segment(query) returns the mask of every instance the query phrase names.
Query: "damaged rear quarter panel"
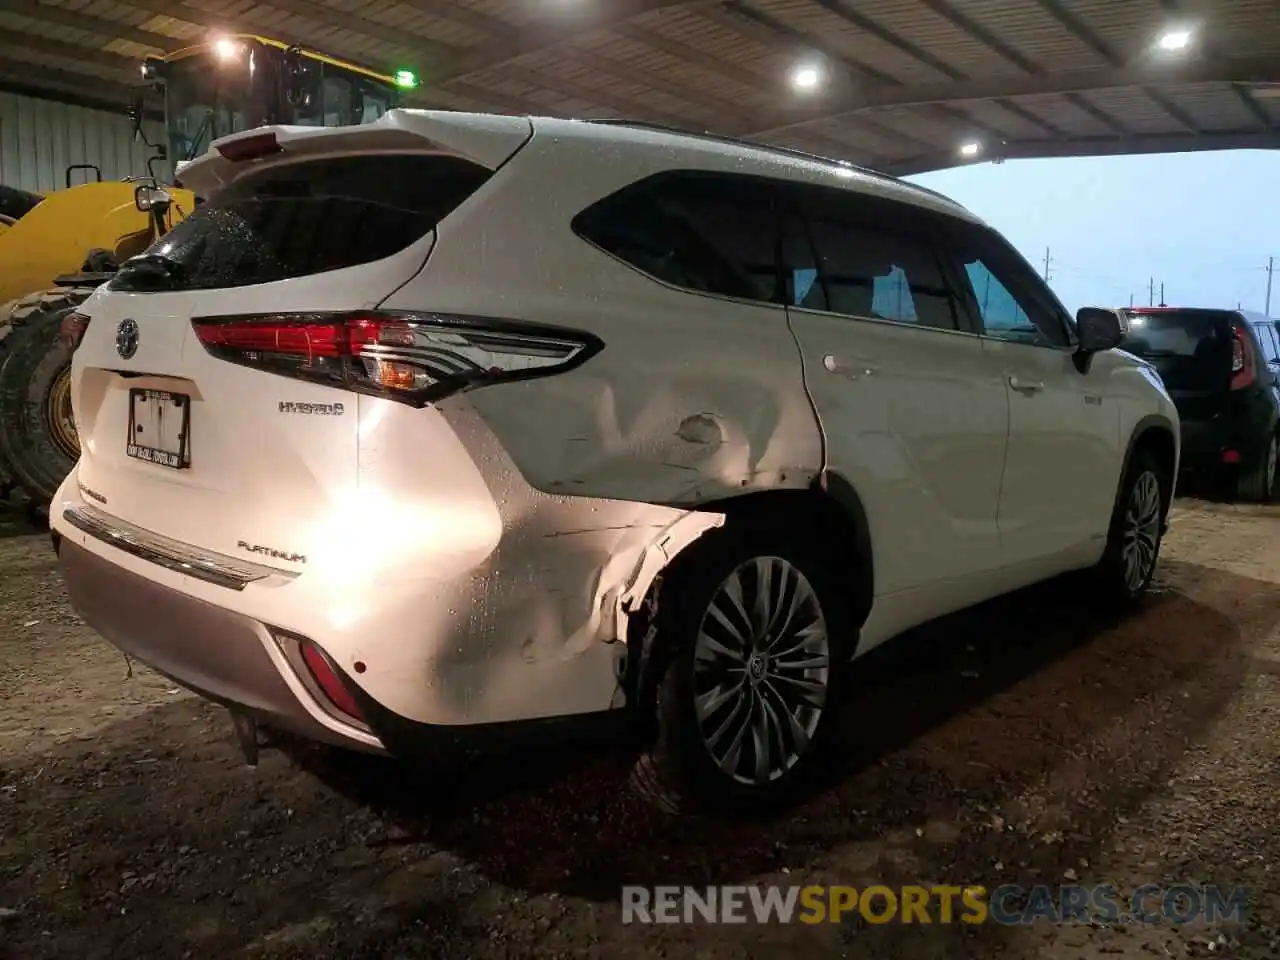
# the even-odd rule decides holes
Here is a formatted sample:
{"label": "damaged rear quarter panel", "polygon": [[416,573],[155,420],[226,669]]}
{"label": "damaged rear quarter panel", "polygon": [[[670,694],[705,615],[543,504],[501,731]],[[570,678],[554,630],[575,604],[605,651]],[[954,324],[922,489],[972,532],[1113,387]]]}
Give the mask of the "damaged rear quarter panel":
{"label": "damaged rear quarter panel", "polygon": [[576,370],[554,376],[482,388],[466,395],[530,486],[551,493],[685,505],[763,489],[804,487],[822,470],[821,433],[805,390],[801,358],[781,306],[701,295],[663,285],[573,234],[572,216],[601,197],[671,164],[668,156],[641,151],[608,149],[570,186],[547,192],[539,184],[565,181],[564,160],[555,138],[537,134],[501,174],[503,186],[476,197],[443,223],[438,242],[422,273],[386,302],[386,308],[454,311],[561,325],[587,331],[603,339],[605,349]]}

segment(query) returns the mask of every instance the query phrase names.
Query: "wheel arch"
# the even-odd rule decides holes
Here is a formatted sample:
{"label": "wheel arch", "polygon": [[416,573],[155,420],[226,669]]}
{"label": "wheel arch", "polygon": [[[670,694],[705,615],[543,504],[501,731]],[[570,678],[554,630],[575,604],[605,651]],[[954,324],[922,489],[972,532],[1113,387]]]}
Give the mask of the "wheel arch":
{"label": "wheel arch", "polygon": [[[702,525],[696,534],[685,539],[658,572],[642,587],[643,597],[632,597],[623,640],[628,647],[621,678],[627,702],[645,711],[650,704],[671,650],[664,650],[657,628],[659,600],[663,581],[697,553],[688,549],[704,534],[714,535],[716,527],[732,530],[755,523],[801,527],[832,548],[831,560],[847,570],[855,585],[850,592],[849,622],[859,630],[870,614],[874,593],[874,560],[870,527],[864,503],[852,484],[836,471],[822,470],[806,488],[754,491],[700,504],[690,510],[693,514],[714,514],[719,522]],[[854,637],[849,649],[857,649]]]}
{"label": "wheel arch", "polygon": [[1158,414],[1150,414],[1139,420],[1132,429],[1117,482],[1115,497],[1117,504],[1123,492],[1123,487],[1133,459],[1139,450],[1150,451],[1164,469],[1162,478],[1164,519],[1166,524],[1176,486],[1179,455],[1179,446],[1176,428],[1168,417]]}

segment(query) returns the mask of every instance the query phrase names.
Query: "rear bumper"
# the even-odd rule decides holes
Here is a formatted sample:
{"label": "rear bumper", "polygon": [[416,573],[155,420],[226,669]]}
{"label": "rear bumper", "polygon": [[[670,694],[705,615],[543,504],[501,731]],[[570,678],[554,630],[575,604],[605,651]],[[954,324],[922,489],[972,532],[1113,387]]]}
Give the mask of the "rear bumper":
{"label": "rear bumper", "polygon": [[274,642],[263,626],[252,619],[173,590],[111,562],[63,536],[55,540],[71,605],[85,622],[122,651],[178,683],[211,700],[241,710],[270,726],[287,730],[308,738],[359,750],[383,752],[377,740],[353,729],[350,735],[318,719],[293,690],[267,648]]}
{"label": "rear bumper", "polygon": [[[1269,430],[1265,425],[1241,424],[1229,424],[1216,421],[1184,421],[1181,430],[1181,470],[1186,473],[1201,473],[1226,468],[1250,467],[1265,455]],[[1227,459],[1228,451],[1234,451],[1237,456],[1233,459]]]}

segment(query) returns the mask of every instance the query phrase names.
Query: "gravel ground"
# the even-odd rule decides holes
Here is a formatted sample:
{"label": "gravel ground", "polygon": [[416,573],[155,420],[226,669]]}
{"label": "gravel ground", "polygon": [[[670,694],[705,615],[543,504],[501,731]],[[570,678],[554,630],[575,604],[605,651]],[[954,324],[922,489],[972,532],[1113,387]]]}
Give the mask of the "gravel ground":
{"label": "gravel ground", "polygon": [[[184,957],[811,957],[927,958],[1280,957],[1280,899],[1267,883],[1280,847],[1276,749],[1280,712],[1280,511],[1183,502],[1178,509],[1155,594],[1142,610],[1117,623],[1098,617],[1072,581],[1049,584],[917,631],[867,658],[861,691],[843,719],[849,750],[829,788],[782,821],[750,825],[667,820],[637,803],[627,792],[623,760],[594,752],[491,762],[468,773],[410,784],[393,764],[282,741],[252,770],[239,761],[226,715],[137,666],[129,678],[123,658],[81,624],[66,605],[47,540],[0,514],[0,886],[0,956],[5,958]],[[709,884],[1114,883],[1121,889],[1186,881],[1252,889],[1247,923],[1227,926],[970,925],[623,925],[619,905],[621,884]]]}

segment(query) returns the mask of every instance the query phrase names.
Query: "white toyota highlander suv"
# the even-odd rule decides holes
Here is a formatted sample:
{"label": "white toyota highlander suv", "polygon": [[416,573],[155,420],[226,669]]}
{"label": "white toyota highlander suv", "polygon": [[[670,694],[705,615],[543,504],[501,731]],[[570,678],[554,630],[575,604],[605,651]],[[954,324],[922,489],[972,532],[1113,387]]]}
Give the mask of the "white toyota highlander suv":
{"label": "white toyota highlander suv", "polygon": [[635,782],[666,808],[759,808],[787,797],[817,763],[842,681],[870,648],[920,622],[1066,571],[1094,568],[1105,595],[1137,599],[1153,575],[1178,465],[1178,415],[1151,366],[1120,351],[1117,314],[1086,308],[1073,320],[1011,245],[951,200],[875,172],[778,149],[630,124],[397,110],[372,125],[340,129],[264,128],[222,140],[182,176],[207,202],[93,296],[68,328],[83,332],[74,360],[74,407],[84,452],[52,504],[52,527],[71,601],[87,623],[128,654],[233,711],[242,733],[258,722],[424,765],[460,742],[609,715],[640,722],[646,735]]}

